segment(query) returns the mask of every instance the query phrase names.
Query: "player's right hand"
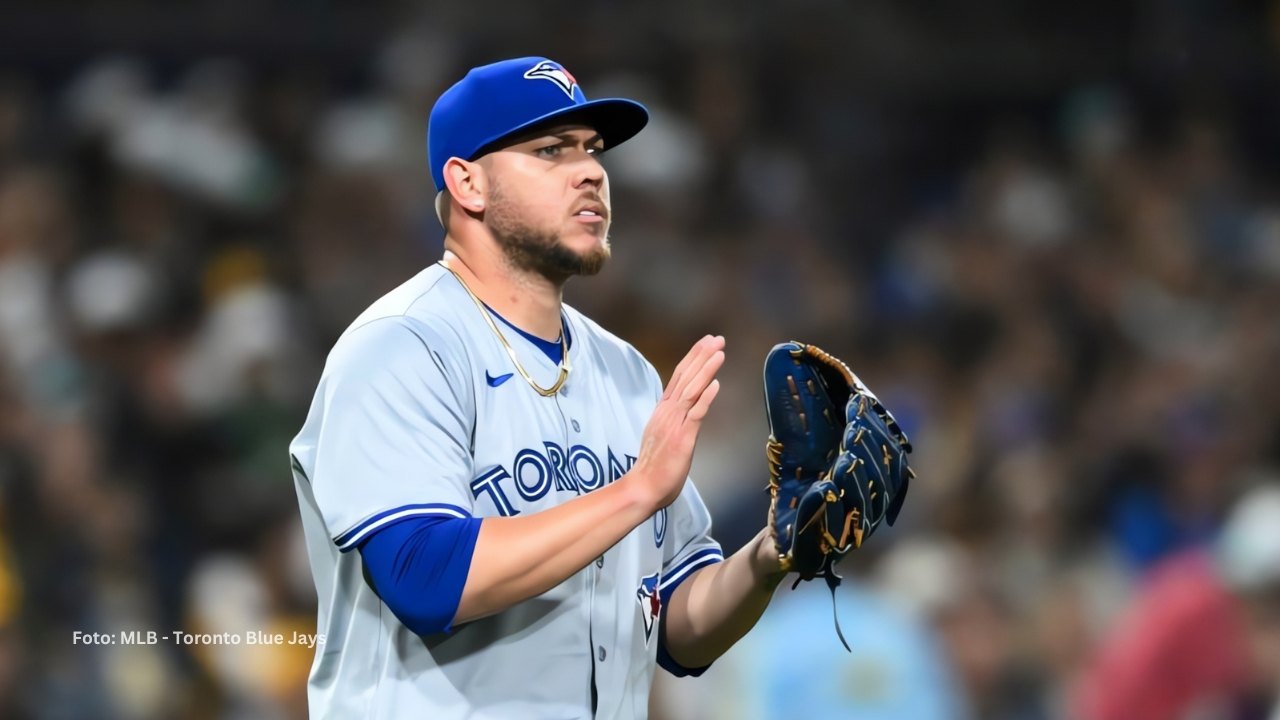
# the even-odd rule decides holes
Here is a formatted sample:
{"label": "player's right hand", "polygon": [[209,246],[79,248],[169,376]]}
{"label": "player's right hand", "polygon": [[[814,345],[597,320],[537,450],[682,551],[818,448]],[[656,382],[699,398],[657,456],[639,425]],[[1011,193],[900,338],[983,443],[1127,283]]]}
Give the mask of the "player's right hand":
{"label": "player's right hand", "polygon": [[671,504],[679,496],[689,472],[697,437],[701,424],[721,387],[715,376],[723,363],[725,342],[724,337],[707,335],[697,342],[678,365],[644,430],[637,460],[628,476],[648,495],[656,510]]}

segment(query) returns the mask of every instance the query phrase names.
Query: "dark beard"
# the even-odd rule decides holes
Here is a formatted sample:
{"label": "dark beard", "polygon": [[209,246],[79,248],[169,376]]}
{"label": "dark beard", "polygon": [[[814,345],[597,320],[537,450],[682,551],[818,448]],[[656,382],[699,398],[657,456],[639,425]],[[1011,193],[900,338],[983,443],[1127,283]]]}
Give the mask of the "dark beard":
{"label": "dark beard", "polygon": [[508,205],[496,186],[490,198],[490,206],[486,213],[486,221],[493,236],[502,250],[508,262],[518,270],[534,272],[554,281],[562,281],[574,275],[591,276],[600,272],[609,256],[608,244],[583,254],[576,253],[562,244],[557,233],[540,230],[522,222],[516,210]]}
{"label": "dark beard", "polygon": [[509,232],[499,232],[497,228],[491,228],[494,236],[508,261],[517,269],[534,272],[553,280],[562,280],[574,275],[589,276],[597,274],[603,268],[609,253],[601,247],[583,254],[577,253],[561,244],[557,235],[549,233],[540,233],[530,228]]}

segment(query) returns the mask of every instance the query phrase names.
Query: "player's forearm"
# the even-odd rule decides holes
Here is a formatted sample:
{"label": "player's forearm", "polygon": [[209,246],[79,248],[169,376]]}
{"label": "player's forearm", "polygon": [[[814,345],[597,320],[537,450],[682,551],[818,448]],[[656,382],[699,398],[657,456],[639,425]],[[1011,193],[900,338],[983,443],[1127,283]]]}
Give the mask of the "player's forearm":
{"label": "player's forearm", "polygon": [[666,611],[663,630],[666,647],[673,659],[688,668],[704,667],[724,653],[753,627],[768,605],[777,586],[786,575],[780,569],[766,531],[762,530],[754,539],[724,561],[698,570],[675,590]]}
{"label": "player's forearm", "polygon": [[465,622],[499,612],[553,588],[596,559],[657,510],[654,499],[635,478],[625,476],[619,481],[563,504],[540,512],[512,517],[486,518],[482,524],[454,623]]}

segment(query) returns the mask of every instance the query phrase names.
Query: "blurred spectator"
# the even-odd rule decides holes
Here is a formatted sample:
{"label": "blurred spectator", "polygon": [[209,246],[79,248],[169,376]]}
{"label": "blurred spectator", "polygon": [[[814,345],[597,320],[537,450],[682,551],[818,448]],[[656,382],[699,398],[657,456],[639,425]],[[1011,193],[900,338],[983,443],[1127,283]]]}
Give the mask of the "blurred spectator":
{"label": "blurred spectator", "polygon": [[1277,620],[1280,579],[1280,483],[1264,484],[1242,498],[1226,525],[1216,551],[1194,550],[1169,558],[1155,568],[1082,679],[1076,699],[1078,716],[1085,720],[1179,720],[1205,717],[1246,720],[1268,717],[1268,708],[1280,713],[1280,625]]}

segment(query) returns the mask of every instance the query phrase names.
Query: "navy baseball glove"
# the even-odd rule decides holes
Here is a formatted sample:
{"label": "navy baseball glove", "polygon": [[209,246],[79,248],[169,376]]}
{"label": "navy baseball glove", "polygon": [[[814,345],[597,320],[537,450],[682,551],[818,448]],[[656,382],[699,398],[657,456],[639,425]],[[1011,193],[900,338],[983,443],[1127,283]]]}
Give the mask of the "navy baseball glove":
{"label": "navy baseball glove", "polygon": [[801,581],[822,575],[833,590],[840,580],[833,570],[834,562],[852,547],[859,547],[883,522],[894,523],[905,499],[912,472],[906,458],[912,447],[892,415],[843,362],[816,347],[793,341],[776,345],[767,356],[764,368],[765,401],[770,431],[766,447],[770,477],[769,525],[783,570],[797,572]]}

